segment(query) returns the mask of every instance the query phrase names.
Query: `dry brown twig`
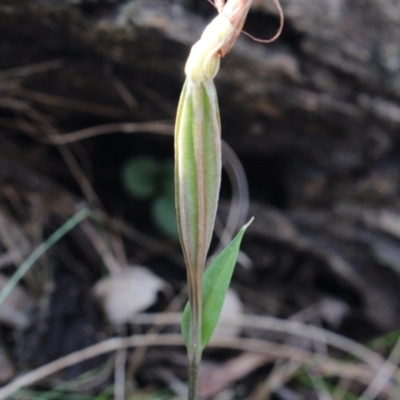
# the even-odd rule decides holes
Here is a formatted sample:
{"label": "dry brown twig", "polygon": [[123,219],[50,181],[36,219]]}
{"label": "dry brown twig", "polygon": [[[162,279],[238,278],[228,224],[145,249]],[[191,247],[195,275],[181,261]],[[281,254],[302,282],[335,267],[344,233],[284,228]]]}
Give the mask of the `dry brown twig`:
{"label": "dry brown twig", "polygon": [[291,379],[301,366],[302,365],[299,361],[287,360],[289,362],[278,365],[272,372],[268,377],[267,381],[261,383],[253,392],[250,396],[248,400],[260,400],[269,399],[272,393],[282,386]]}
{"label": "dry brown twig", "polygon": [[[146,347],[141,347],[133,352],[131,356],[127,375],[130,377],[134,375],[145,355],[146,351]],[[187,286],[185,286],[172,300],[167,307],[165,311],[169,313],[173,313],[177,310],[182,309],[186,301],[187,295]],[[159,334],[165,326],[164,324],[152,324],[148,330],[147,330],[146,334]]]}
{"label": "dry brown twig", "polygon": [[[345,363],[334,360],[328,356],[316,354],[293,346],[277,344],[261,340],[237,338],[217,338],[209,345],[213,347],[222,347],[255,352],[272,356],[278,358],[285,358],[309,364],[311,368],[316,366],[326,375],[342,376],[356,380],[367,385],[385,362],[380,355],[351,340],[320,328],[306,326],[297,322],[280,320],[273,317],[243,316],[236,322],[242,326],[263,329],[309,338],[311,340],[317,340],[323,335],[324,339],[329,346],[334,347],[344,352],[357,356],[365,364]],[[150,335],[138,335],[126,338],[113,338],[71,354],[28,373],[13,381],[0,390],[0,400],[5,398],[20,388],[28,386],[58,371],[87,359],[119,349],[131,347],[166,346],[179,346],[183,344],[181,336],[176,334],[166,335],[148,334]],[[137,316],[135,322],[141,324],[179,324],[182,315],[178,313],[168,313],[164,314],[142,314]],[[395,379],[400,380],[399,374],[396,374]],[[391,388],[385,387],[387,392]]]}
{"label": "dry brown twig", "polygon": [[89,113],[97,115],[112,117],[116,118],[121,117],[119,118],[127,117],[129,113],[124,109],[100,104],[96,104],[84,101],[62,97],[19,87],[15,90],[14,94],[23,98],[32,100],[38,103],[54,107],[72,110],[84,113]]}
{"label": "dry brown twig", "polygon": [[381,369],[377,371],[374,377],[360,398],[364,400],[373,400],[390,385],[390,382],[395,375],[398,370],[398,365],[400,361],[400,339],[398,339],[395,345]]}
{"label": "dry brown twig", "polygon": [[62,68],[64,64],[61,60],[52,60],[48,61],[42,62],[41,63],[25,65],[26,66],[12,68],[0,71],[0,80],[4,80],[12,78],[20,78],[28,76],[34,74],[46,72],[48,71]]}
{"label": "dry brown twig", "polygon": [[233,358],[222,364],[217,365],[212,364],[207,367],[207,363],[204,363],[200,369],[199,389],[199,393],[202,398],[211,398],[241,379],[260,367],[273,362],[276,358],[265,354],[257,354],[245,352]]}
{"label": "dry brown twig", "polygon": [[[302,366],[300,362],[292,360],[278,359],[274,364],[266,380],[257,387],[250,396],[250,400],[262,400],[270,397],[272,393],[276,391],[292,378]],[[289,320],[300,322],[307,326],[305,322],[313,320],[316,317],[315,312],[315,306],[312,305],[296,313],[289,318]],[[297,340],[298,345],[307,348],[312,348],[313,343],[308,340],[307,339],[305,344],[303,338],[299,344],[298,339]],[[322,340],[323,350],[322,354],[327,355],[325,340]],[[315,349],[318,354],[319,343],[316,342],[317,345]],[[292,340],[295,338],[290,338],[287,340]]]}
{"label": "dry brown twig", "polygon": [[153,122],[131,122],[113,123],[96,126],[65,134],[62,135],[52,136],[45,141],[48,143],[52,143],[57,145],[61,145],[75,142],[97,136],[115,133],[119,132],[120,133],[130,134],[139,132],[144,133],[146,132],[173,135],[173,125],[167,122],[161,121],[159,122],[155,121]]}
{"label": "dry brown twig", "polygon": [[[322,341],[332,347],[357,358],[373,368],[378,369],[385,363],[385,359],[378,354],[364,346],[352,340],[330,331],[324,329],[294,321],[290,321],[268,316],[246,315],[242,315],[235,320],[229,322],[234,326],[239,326],[243,328],[251,328],[282,333],[289,335],[305,338],[311,341]],[[163,324],[180,325],[181,314],[177,313],[161,313],[159,314],[140,314],[135,317],[135,323],[140,324]]]}
{"label": "dry brown twig", "polygon": [[[177,334],[151,334],[147,335],[136,335],[125,338],[112,338],[73,353],[52,362],[17,378],[0,389],[0,400],[4,400],[16,391],[22,388],[33,384],[63,369],[97,356],[121,349],[132,347],[167,346],[183,346],[183,341],[181,335]],[[271,343],[264,340],[243,338],[231,338],[222,337],[214,339],[210,344],[210,347],[223,348],[227,348],[269,355],[274,358],[286,358],[298,361],[305,364],[317,365],[326,375],[341,376],[346,376],[365,384],[369,383],[374,373],[374,369],[367,365],[352,363],[354,364],[345,363],[301,349],[286,345]]]}

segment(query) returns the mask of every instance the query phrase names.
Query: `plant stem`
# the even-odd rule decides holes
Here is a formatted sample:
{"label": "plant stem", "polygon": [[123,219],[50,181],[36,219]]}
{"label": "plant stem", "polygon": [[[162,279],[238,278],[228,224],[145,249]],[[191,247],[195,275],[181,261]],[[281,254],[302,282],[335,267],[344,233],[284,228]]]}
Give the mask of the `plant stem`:
{"label": "plant stem", "polygon": [[190,365],[189,368],[189,391],[188,400],[197,400],[198,398],[198,376],[199,364],[195,362],[195,360],[191,360],[193,361]]}
{"label": "plant stem", "polygon": [[[189,369],[189,393],[188,400],[198,400],[198,373],[202,355],[202,284],[201,273],[199,278],[195,276],[199,274],[194,274],[194,277],[188,277],[189,285],[189,303],[191,312],[190,315],[189,340],[188,347]],[[202,273],[203,268],[199,269]]]}

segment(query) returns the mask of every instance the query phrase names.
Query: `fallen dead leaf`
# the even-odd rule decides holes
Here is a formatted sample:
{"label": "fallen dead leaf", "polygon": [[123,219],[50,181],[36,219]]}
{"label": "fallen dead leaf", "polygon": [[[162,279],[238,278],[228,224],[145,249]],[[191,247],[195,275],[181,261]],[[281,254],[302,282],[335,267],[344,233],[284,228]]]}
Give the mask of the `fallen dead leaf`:
{"label": "fallen dead leaf", "polygon": [[157,297],[157,293],[165,287],[165,282],[146,268],[141,266],[129,267],[120,273],[103,279],[96,283],[94,290],[94,294],[102,303],[105,312],[110,322],[114,324],[121,324],[131,322],[135,314],[145,310],[155,303]]}

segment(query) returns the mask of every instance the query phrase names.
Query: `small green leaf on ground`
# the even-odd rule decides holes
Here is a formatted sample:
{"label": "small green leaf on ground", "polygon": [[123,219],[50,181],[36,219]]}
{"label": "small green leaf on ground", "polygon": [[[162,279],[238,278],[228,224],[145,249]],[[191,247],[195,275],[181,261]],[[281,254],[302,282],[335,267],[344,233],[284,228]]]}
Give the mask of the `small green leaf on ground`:
{"label": "small green leaf on ground", "polygon": [[166,161],[162,164],[161,179],[162,182],[161,193],[166,196],[171,196],[169,197],[175,198],[174,175],[174,162],[169,160],[167,161]]}
{"label": "small green leaf on ground", "polygon": [[151,210],[153,219],[159,230],[171,239],[175,240],[179,239],[177,223],[176,219],[175,200],[174,196],[168,195],[163,195],[154,201],[152,205],[152,210]]}
{"label": "small green leaf on ground", "polygon": [[132,195],[140,199],[146,199],[154,195],[159,185],[159,177],[161,166],[159,161],[152,157],[148,156],[144,156],[142,157],[135,157],[128,160],[123,166],[121,172],[121,179],[123,187]]}

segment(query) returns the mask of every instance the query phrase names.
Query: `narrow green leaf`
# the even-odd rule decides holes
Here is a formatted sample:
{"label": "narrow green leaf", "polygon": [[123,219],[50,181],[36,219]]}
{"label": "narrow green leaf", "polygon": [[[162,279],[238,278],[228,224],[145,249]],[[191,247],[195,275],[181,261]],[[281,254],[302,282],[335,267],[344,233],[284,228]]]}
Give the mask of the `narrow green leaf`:
{"label": "narrow green leaf", "polygon": [[[241,242],[246,229],[252,223],[253,217],[247,224],[243,226],[234,239],[230,243],[214,260],[204,273],[203,278],[203,296],[202,319],[202,347],[204,349],[210,340],[217,324],[232,276],[237,259]],[[187,346],[189,334],[190,312],[189,304],[187,304],[183,313],[181,330],[184,340]]]}
{"label": "narrow green leaf", "polygon": [[0,306],[4,302],[18,283],[39,258],[52,246],[59,241],[62,237],[85,219],[91,216],[91,211],[87,209],[82,209],[69,219],[33,251],[25,261],[21,264],[4,287],[0,290]]}

